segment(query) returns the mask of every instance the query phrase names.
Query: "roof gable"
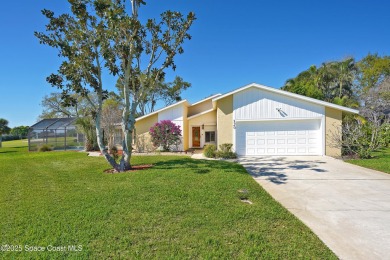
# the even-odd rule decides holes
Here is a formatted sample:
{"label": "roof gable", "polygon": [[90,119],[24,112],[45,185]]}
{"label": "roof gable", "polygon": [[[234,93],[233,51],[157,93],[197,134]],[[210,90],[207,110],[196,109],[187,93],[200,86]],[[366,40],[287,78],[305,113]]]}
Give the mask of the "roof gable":
{"label": "roof gable", "polygon": [[189,104],[187,100],[183,100],[168,106],[155,111],[140,117],[136,118],[136,121],[138,121],[148,117],[159,113],[163,111],[174,107],[179,105],[184,104],[188,106],[189,106]]}
{"label": "roof gable", "polygon": [[301,100],[320,105],[327,107],[329,107],[346,112],[357,114],[359,113],[359,111],[354,109],[353,109],[327,102],[304,96],[297,94],[274,88],[255,83],[252,83],[247,85],[227,93],[223,95],[217,97],[213,99],[213,102],[217,101],[226,97],[245,90],[249,88],[257,88],[262,90],[267,91],[281,95],[290,97],[294,98],[298,100]]}

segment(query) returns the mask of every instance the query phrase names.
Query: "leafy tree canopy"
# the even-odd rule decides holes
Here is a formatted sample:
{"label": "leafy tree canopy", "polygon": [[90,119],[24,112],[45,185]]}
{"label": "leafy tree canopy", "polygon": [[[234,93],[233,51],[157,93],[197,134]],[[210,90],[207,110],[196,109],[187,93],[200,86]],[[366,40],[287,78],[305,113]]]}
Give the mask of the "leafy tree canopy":
{"label": "leafy tree canopy", "polygon": [[17,136],[22,139],[27,137],[29,129],[29,127],[27,126],[17,126],[19,127],[15,127],[10,130],[10,134],[15,135],[13,136]]}
{"label": "leafy tree canopy", "polygon": [[8,134],[9,133],[11,129],[8,126],[8,121],[6,119],[0,118],[0,135],[4,134]]}
{"label": "leafy tree canopy", "polygon": [[282,88],[284,90],[322,100],[335,103],[341,105],[355,107],[357,106],[357,98],[353,92],[353,85],[358,71],[354,58],[348,58],[343,60],[324,63],[319,67],[313,65],[307,70],[300,73],[297,77],[287,80],[285,84]]}
{"label": "leafy tree canopy", "polygon": [[[132,136],[134,129],[137,110],[142,102],[151,102],[153,93],[157,93],[165,79],[165,71],[169,68],[176,69],[175,56],[184,53],[183,43],[192,38],[188,32],[196,16],[191,12],[185,16],[178,12],[169,10],[162,13],[159,19],[151,18],[143,23],[138,16],[139,9],[147,3],[141,0],[69,0],[72,13],[55,16],[54,12],[44,9],[42,12],[49,21],[46,27],[46,33],[36,32],[35,34],[41,43],[57,49],[62,62],[57,72],[50,75],[47,80],[52,86],[62,90],[61,100],[66,104],[74,106],[77,101],[71,94],[75,93],[83,97],[89,102],[95,123],[97,139],[100,151],[116,171],[123,171],[131,168],[130,162],[132,147]],[[108,96],[107,86],[103,86],[102,73],[106,70],[117,79],[117,85],[120,89],[123,106],[122,117],[123,145],[123,153],[119,164],[111,157],[103,143],[101,120],[102,116],[103,102]],[[96,94],[96,103],[91,100],[91,93]]]}
{"label": "leafy tree canopy", "polygon": [[0,118],[0,149],[2,146],[2,136],[3,134],[7,134],[9,133],[11,129],[8,126],[8,121],[6,119]]}

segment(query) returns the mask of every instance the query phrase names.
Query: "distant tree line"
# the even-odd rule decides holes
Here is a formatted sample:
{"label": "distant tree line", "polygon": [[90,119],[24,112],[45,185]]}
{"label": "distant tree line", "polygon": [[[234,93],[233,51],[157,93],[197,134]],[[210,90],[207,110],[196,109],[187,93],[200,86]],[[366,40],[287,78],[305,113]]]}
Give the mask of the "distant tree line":
{"label": "distant tree line", "polygon": [[9,123],[6,119],[0,118],[0,147],[2,147],[2,141],[18,140],[27,138],[29,127],[27,126],[20,126],[12,128],[8,127],[8,123]]}

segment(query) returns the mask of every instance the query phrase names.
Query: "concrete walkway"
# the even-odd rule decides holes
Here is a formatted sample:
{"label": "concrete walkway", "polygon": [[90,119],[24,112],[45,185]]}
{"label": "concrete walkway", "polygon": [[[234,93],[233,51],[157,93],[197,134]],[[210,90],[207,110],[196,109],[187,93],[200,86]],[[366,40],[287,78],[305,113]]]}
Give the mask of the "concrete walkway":
{"label": "concrete walkway", "polygon": [[390,175],[356,166],[328,157],[318,157],[314,156],[302,157],[282,157],[240,158],[239,161],[262,187],[270,193],[273,197],[314,231],[325,244],[341,259],[390,259]]}

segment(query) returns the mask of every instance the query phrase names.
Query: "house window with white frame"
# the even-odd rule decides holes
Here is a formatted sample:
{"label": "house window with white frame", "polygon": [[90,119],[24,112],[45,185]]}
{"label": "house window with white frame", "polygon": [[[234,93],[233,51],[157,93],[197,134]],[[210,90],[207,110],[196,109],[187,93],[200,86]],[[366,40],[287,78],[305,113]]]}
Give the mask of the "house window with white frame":
{"label": "house window with white frame", "polygon": [[205,141],[206,143],[215,142],[215,131],[206,131],[205,134]]}

